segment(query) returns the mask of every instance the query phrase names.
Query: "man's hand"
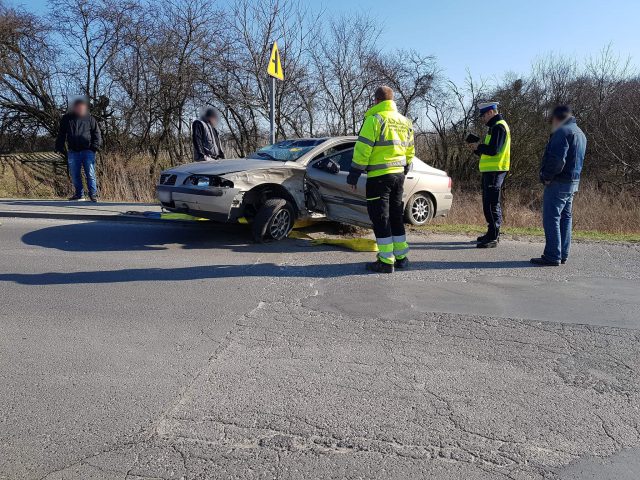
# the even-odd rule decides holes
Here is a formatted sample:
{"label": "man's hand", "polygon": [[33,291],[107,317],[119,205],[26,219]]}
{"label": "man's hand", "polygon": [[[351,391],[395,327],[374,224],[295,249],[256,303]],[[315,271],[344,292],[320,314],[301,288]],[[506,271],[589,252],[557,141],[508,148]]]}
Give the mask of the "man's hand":
{"label": "man's hand", "polygon": [[479,142],[474,142],[476,143],[468,143],[466,144],[470,151],[474,152],[478,148],[479,144]]}
{"label": "man's hand", "polygon": [[355,192],[357,190],[357,186],[358,180],[360,176],[360,173],[352,170],[349,173],[346,181],[349,186],[351,190]]}

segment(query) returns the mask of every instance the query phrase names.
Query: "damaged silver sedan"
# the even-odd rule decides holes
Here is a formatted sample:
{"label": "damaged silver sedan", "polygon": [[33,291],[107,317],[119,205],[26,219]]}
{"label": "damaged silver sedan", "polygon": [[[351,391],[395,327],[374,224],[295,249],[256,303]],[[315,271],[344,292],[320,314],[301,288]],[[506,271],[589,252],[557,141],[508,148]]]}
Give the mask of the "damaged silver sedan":
{"label": "damaged silver sedan", "polygon": [[[346,178],[352,160],[356,137],[332,137],[286,140],[263,148],[243,159],[213,160],[182,165],[162,172],[157,185],[157,195],[163,207],[171,211],[189,214],[217,221],[250,223],[255,241],[282,240],[288,235],[297,220],[325,219],[370,228],[365,197],[366,175],[361,175],[356,192],[347,187]],[[452,203],[451,180],[445,172],[429,166],[416,158],[406,179],[404,188],[405,220],[414,225],[425,225],[435,216],[447,215]]]}

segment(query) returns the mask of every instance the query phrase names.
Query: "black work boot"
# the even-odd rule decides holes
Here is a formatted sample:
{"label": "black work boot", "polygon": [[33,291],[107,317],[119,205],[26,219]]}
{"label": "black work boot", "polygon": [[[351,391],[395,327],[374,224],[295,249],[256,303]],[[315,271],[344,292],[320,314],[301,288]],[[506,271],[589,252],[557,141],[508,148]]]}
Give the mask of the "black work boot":
{"label": "black work boot", "polygon": [[493,240],[487,239],[483,240],[485,241],[479,242],[475,247],[485,249],[489,248],[496,248],[498,245],[498,239]]}
{"label": "black work boot", "polygon": [[481,236],[477,237],[477,243],[484,243],[495,240],[497,242],[499,242],[499,231],[494,234],[487,232],[487,233]]}
{"label": "black work boot", "polygon": [[543,256],[537,258],[533,258],[529,261],[533,264],[537,266],[558,266],[562,263],[559,261],[554,261],[547,258],[543,255]]}
{"label": "black work boot", "polygon": [[477,243],[482,243],[486,241],[487,241],[489,234],[487,233],[481,236],[477,237]]}
{"label": "black work boot", "polygon": [[405,257],[401,259],[396,259],[395,264],[395,268],[398,269],[408,269],[410,266],[409,262],[408,257]]}
{"label": "black work boot", "polygon": [[368,263],[366,265],[366,270],[376,273],[384,273],[389,274],[394,272],[394,265],[383,262],[379,259],[374,262]]}

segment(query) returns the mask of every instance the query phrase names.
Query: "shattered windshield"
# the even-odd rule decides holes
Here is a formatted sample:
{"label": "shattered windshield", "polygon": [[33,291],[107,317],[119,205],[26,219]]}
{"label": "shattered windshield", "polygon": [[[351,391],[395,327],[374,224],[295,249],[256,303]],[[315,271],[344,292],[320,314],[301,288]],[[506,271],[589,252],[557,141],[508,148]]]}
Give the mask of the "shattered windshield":
{"label": "shattered windshield", "polygon": [[248,156],[249,159],[255,159],[284,161],[295,161],[318,145],[324,142],[326,139],[305,139],[303,140],[285,140],[262,148]]}

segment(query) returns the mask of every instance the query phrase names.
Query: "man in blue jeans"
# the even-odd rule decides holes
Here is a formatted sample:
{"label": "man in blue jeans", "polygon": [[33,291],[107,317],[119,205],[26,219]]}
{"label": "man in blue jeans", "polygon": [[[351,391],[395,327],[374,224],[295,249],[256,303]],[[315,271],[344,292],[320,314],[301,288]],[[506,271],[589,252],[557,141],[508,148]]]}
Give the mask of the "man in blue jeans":
{"label": "man in blue jeans", "polygon": [[540,180],[545,186],[543,200],[543,221],[546,243],[543,256],[531,259],[531,263],[540,266],[557,266],[567,262],[571,244],[572,214],[573,198],[578,189],[587,143],[586,137],[578,126],[569,106],[562,105],[555,108],[551,116],[552,133],[544,154],[540,171]]}
{"label": "man in blue jeans", "polygon": [[69,170],[75,192],[69,200],[76,201],[84,200],[83,192],[82,169],[84,169],[90,201],[97,202],[97,187],[95,171],[95,162],[96,152],[100,149],[102,141],[100,129],[95,118],[89,114],[88,103],[86,99],[80,98],[74,101],[70,112],[64,115],[61,120],[55,148],[56,153],[67,154]]}

